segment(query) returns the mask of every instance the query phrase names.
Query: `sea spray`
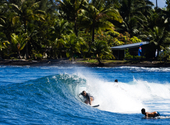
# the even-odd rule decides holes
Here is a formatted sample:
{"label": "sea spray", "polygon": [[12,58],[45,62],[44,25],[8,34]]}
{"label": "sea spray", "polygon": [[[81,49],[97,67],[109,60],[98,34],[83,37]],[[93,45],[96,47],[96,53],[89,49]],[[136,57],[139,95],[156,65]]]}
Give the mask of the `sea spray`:
{"label": "sea spray", "polygon": [[88,82],[87,85],[88,86],[87,89],[89,91],[94,95],[95,99],[94,103],[99,103],[100,105],[99,109],[112,112],[127,113],[135,113],[139,112],[139,109],[143,106],[142,101],[128,94],[128,91],[130,90],[126,90],[126,86],[128,86],[128,84],[123,83],[119,82],[119,83],[112,82],[108,82],[100,80],[95,79],[91,79],[86,82]]}
{"label": "sea spray", "polygon": [[[155,108],[155,106],[150,107],[150,102],[154,100],[156,102],[167,99],[168,100],[170,100],[170,84],[166,84],[152,83],[145,81],[133,79],[133,81],[127,83],[119,82],[117,83],[113,82],[109,82],[97,78],[93,78],[88,76],[88,77],[84,78],[86,79],[86,85],[80,86],[78,91],[80,92],[83,90],[85,90],[93,95],[95,99],[94,104],[100,104],[100,105],[99,109],[112,112],[125,113],[140,113],[140,109],[144,107],[145,108],[149,110],[151,110]],[[169,106],[167,106],[166,110],[170,110]],[[165,102],[168,103],[168,101]]]}

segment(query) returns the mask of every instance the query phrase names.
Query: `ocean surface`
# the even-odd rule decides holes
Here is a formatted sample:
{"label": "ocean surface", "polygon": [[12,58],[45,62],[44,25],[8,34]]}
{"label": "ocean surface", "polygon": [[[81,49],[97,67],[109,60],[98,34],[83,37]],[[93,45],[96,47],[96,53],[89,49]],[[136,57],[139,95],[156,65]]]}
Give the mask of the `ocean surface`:
{"label": "ocean surface", "polygon": [[[0,66],[0,125],[166,125],[170,124],[170,68],[155,68],[133,67],[116,67],[110,68],[78,67],[46,66],[38,66],[34,67],[28,66]],[[92,105],[100,105],[99,107],[95,108],[82,102],[83,98],[79,94],[84,90],[93,95],[95,100],[92,103]],[[145,119],[141,113],[141,108],[145,108],[147,112],[158,111],[162,116],[155,118]],[[118,78],[118,83],[113,82]]]}

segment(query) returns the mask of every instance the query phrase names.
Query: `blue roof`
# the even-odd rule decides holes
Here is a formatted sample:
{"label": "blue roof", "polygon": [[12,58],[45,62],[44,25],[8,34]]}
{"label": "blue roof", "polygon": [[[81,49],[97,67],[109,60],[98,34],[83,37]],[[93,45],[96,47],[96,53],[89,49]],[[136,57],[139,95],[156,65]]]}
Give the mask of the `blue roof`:
{"label": "blue roof", "polygon": [[142,42],[138,43],[128,44],[124,45],[111,47],[111,49],[116,50],[123,50],[129,48],[134,48],[144,45],[149,44],[149,42]]}

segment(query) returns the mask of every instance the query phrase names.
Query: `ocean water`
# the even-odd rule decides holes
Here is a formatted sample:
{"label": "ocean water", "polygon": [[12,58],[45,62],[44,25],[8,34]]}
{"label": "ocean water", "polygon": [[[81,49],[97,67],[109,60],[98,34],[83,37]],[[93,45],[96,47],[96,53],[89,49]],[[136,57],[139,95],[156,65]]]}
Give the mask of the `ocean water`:
{"label": "ocean water", "polygon": [[[166,125],[170,124],[170,68],[155,68],[133,67],[93,68],[95,67],[75,67],[41,66],[34,67],[28,66],[0,66],[0,125]],[[92,105],[100,105],[99,107],[95,108],[85,104],[82,101],[83,98],[78,94],[84,90],[93,95],[95,99],[92,103]],[[141,108],[145,108],[148,112],[157,111],[161,114],[161,117],[145,119],[141,113]],[[118,79],[118,83],[113,82]]]}

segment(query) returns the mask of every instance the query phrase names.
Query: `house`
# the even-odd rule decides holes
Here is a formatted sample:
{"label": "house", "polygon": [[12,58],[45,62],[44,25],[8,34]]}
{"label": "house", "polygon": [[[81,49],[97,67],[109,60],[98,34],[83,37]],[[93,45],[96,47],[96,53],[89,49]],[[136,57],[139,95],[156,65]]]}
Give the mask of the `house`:
{"label": "house", "polygon": [[125,55],[125,50],[128,49],[129,49],[129,53],[134,56],[137,56],[138,54],[138,50],[141,45],[142,49],[142,55],[144,55],[146,48],[147,45],[149,45],[149,42],[145,42],[147,41],[143,42],[137,43],[122,45],[120,46],[116,46],[112,47],[111,48],[113,52],[113,56],[114,55],[116,59],[121,59],[119,60],[124,59]]}

